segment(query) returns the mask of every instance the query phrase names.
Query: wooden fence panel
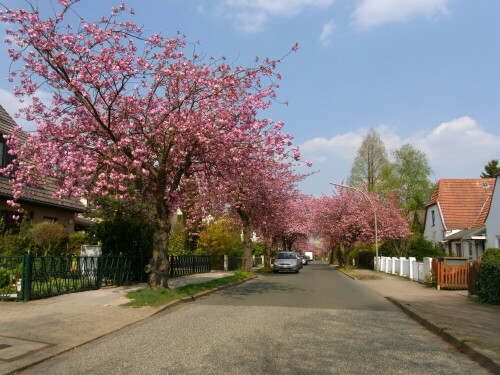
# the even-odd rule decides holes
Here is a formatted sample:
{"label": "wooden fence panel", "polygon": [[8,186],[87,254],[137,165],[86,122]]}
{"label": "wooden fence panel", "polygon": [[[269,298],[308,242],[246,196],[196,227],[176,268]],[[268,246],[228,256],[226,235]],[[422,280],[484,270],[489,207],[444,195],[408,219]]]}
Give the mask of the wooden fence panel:
{"label": "wooden fence panel", "polygon": [[438,289],[468,289],[469,285],[469,266],[467,263],[463,265],[458,266],[454,266],[446,265],[443,261],[437,263],[437,283]]}

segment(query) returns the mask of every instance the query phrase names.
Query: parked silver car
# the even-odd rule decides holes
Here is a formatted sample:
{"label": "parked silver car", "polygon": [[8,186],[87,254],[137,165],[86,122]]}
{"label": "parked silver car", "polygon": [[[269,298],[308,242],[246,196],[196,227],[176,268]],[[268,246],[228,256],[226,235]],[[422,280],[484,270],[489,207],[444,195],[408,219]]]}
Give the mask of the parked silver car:
{"label": "parked silver car", "polygon": [[276,257],[273,264],[273,272],[277,273],[280,272],[293,272],[298,273],[302,265],[300,260],[295,252],[279,252]]}

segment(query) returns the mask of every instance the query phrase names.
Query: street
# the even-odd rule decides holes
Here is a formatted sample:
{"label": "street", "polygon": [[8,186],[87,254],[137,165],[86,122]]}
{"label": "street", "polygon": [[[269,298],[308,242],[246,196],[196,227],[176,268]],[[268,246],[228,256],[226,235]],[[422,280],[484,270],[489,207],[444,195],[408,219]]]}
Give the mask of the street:
{"label": "street", "polygon": [[299,274],[277,274],[262,275],[257,279],[219,292],[201,300],[184,304],[40,364],[23,372],[23,374],[159,374],[168,375],[183,374],[420,374],[489,374],[486,370],[451,348],[439,338],[424,329],[383,298],[346,276],[322,263],[314,262],[302,269]]}

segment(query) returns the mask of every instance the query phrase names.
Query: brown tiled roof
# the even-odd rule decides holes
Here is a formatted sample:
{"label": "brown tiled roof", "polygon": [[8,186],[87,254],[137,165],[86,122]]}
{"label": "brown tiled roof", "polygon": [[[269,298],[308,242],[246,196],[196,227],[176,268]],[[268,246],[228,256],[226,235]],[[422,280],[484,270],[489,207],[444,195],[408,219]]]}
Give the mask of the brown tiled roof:
{"label": "brown tiled roof", "polygon": [[488,213],[495,182],[495,178],[489,178],[483,179],[480,178],[476,179],[440,179],[436,188],[427,206],[438,203],[440,207],[444,222],[445,229],[449,230],[476,227],[484,225],[485,220]]}
{"label": "brown tiled roof", "polygon": [[[68,210],[75,212],[85,212],[86,210],[82,203],[75,199],[56,199],[52,197],[55,187],[48,184],[45,186],[36,188],[27,186],[18,200],[19,203],[31,204]],[[12,188],[8,179],[4,177],[0,177],[0,199],[12,199]]]}
{"label": "brown tiled roof", "polygon": [[11,134],[13,129],[16,125],[16,124],[9,114],[8,114],[4,108],[0,105],[0,133],[3,134]]}
{"label": "brown tiled roof", "polygon": [[[84,212],[85,210],[84,206],[77,200],[73,199],[53,199],[52,196],[55,190],[55,186],[49,183],[41,187],[26,187],[18,203],[26,203],[51,207],[69,210],[76,212]],[[13,129],[16,124],[9,114],[5,110],[0,104],[0,134],[11,134]],[[12,188],[7,178],[0,176],[0,198],[7,199],[12,199]]]}

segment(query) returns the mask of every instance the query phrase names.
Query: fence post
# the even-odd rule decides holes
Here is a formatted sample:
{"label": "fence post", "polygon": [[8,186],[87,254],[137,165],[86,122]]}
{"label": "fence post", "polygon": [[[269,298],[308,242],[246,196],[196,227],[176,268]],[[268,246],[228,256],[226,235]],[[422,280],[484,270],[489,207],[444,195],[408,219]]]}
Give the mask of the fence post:
{"label": "fence post", "polygon": [[21,293],[23,301],[29,301],[31,292],[32,280],[32,274],[33,254],[28,253],[23,256],[23,273],[21,285]]}
{"label": "fence post", "polygon": [[102,272],[103,260],[103,256],[102,254],[97,257],[97,264],[96,281],[96,285],[97,289],[99,289],[101,288],[102,280]]}

